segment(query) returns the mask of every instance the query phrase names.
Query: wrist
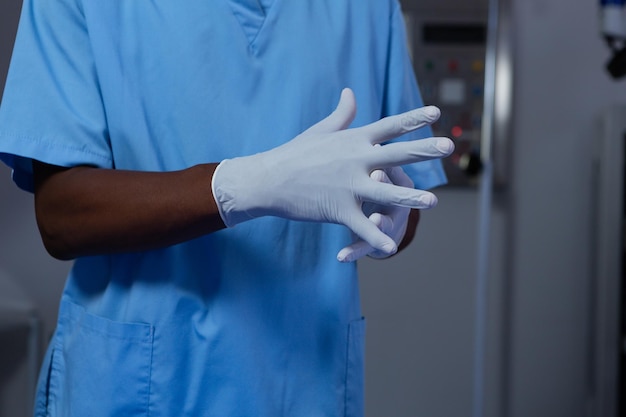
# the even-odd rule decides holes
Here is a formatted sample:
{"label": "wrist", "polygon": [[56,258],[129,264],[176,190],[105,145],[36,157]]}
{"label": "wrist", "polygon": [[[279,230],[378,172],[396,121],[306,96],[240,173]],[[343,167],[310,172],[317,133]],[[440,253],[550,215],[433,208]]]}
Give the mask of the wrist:
{"label": "wrist", "polygon": [[260,174],[264,171],[261,160],[253,155],[249,156],[223,160],[217,167],[214,172],[211,183],[212,193],[222,220],[227,227],[233,227],[238,224],[264,215],[262,208],[262,199],[263,193],[260,185],[263,181]]}

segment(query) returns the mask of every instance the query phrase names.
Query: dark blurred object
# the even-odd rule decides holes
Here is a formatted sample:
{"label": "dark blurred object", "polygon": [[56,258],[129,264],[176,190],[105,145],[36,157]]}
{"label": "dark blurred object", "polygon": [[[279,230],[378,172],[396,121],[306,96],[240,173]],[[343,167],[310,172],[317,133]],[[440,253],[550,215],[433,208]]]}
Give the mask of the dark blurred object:
{"label": "dark blurred object", "polygon": [[622,46],[617,48],[613,45],[617,42],[609,40],[609,44],[611,47],[613,53],[611,58],[606,65],[606,68],[610,75],[615,79],[619,79],[626,75],[626,46]]}

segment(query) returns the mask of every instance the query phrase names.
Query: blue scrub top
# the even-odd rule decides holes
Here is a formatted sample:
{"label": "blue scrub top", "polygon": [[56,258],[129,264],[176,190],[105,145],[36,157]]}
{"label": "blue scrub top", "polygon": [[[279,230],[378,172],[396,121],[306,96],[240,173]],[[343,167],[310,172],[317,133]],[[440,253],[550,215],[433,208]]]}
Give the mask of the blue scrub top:
{"label": "blue scrub top", "polygon": [[[14,169],[14,179],[21,188],[32,190],[31,158],[61,166],[91,165],[95,167],[149,171],[169,171],[270,149],[286,142],[334,110],[343,87],[353,88],[358,101],[357,126],[422,105],[406,50],[402,16],[397,0],[225,0],[176,2],[165,0],[25,0],[0,116],[0,158]],[[58,324],[41,373],[36,404],[36,415],[65,416],[361,416],[363,412],[363,349],[364,323],[361,314],[355,265],[338,263],[335,254],[352,239],[344,226],[289,221],[270,217],[258,219],[181,244],[156,251],[78,258],[68,278],[61,303]],[[419,188],[430,188],[446,182],[439,161],[432,161],[404,167]],[[431,136],[429,128],[413,135]]]}

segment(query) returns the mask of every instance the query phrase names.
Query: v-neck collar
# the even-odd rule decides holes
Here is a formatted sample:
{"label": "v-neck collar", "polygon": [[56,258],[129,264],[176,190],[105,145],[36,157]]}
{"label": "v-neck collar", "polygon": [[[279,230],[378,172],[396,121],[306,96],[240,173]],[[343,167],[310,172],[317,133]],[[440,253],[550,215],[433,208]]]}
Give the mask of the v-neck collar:
{"label": "v-neck collar", "polygon": [[277,0],[226,0],[229,4],[235,17],[239,23],[248,41],[248,45],[252,47],[262,28],[266,21],[271,9],[271,7]]}

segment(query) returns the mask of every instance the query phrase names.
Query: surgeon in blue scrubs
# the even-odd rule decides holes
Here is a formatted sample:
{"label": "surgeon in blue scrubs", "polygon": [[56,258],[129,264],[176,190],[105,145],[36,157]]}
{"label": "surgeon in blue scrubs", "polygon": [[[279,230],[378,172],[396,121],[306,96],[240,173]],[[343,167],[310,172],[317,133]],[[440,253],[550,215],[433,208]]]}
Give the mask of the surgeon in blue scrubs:
{"label": "surgeon in blue scrubs", "polygon": [[355,260],[363,256],[387,258],[412,239],[420,209],[433,207],[437,198],[426,190],[446,182],[439,159],[453,151],[450,139],[431,137],[429,126],[440,114],[435,107],[423,107],[407,55],[402,15],[397,0],[188,0],[25,0],[0,115],[0,159],[11,167],[16,185],[35,194],[37,219],[46,249],[58,259],[75,259],[60,302],[59,319],[41,370],[35,405],[35,416],[142,416],[161,417],[184,416],[362,416],[364,320],[361,315]]}

